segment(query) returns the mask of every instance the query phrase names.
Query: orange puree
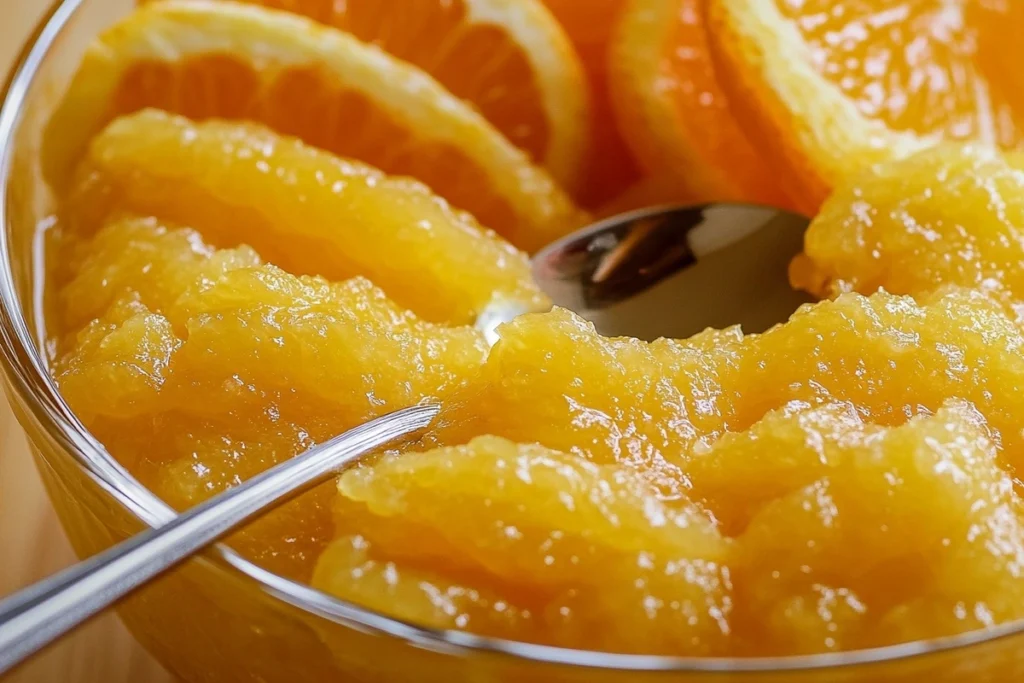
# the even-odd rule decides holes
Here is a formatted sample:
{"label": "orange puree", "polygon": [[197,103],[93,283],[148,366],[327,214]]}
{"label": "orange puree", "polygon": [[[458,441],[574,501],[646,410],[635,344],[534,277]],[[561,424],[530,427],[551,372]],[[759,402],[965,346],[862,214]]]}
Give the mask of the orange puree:
{"label": "orange puree", "polygon": [[[372,416],[429,399],[443,402],[443,414],[423,438],[378,456],[239,532],[231,542],[265,566],[340,597],[414,623],[555,645],[623,652],[706,656],[799,654],[870,647],[988,627],[1024,615],[1024,527],[1016,476],[1022,457],[1024,338],[1009,302],[1020,293],[1019,176],[1002,159],[974,152],[944,151],[882,169],[835,195],[815,223],[795,273],[822,295],[855,290],[797,311],[790,320],[761,335],[711,330],[688,340],[608,339],[568,310],[526,314],[503,326],[493,349],[468,322],[482,303],[500,295],[540,309],[544,300],[528,276],[526,257],[415,182],[392,179],[259,128],[143,113],[115,121],[94,139],[63,210],[52,304],[57,351],[53,369],[67,400],[116,457],[165,500],[183,509]],[[403,226],[416,211],[430,216],[430,229]],[[245,148],[282,172],[261,175]],[[357,231],[344,212],[367,207]],[[326,191],[328,172],[343,185]]]}
{"label": "orange puree", "polygon": [[[46,308],[52,373],[77,416],[140,481],[175,508],[185,509],[370,418],[427,400],[443,409],[427,432],[382,452],[234,534],[227,542],[267,569],[407,623],[565,647],[626,653],[738,657],[828,653],[952,635],[1024,617],[1024,145],[1018,37],[1024,2],[808,2],[757,0],[247,0],[165,0],[141,4],[91,44],[41,137],[40,162],[59,205],[48,238]],[[628,206],[642,196],[781,201],[787,205],[821,208],[789,273],[793,284],[822,298],[761,335],[713,329],[686,340],[606,339],[571,311],[554,308],[532,277],[528,253],[589,221],[571,197],[593,206]],[[274,642],[262,656],[291,671],[308,645],[254,626],[225,638]],[[476,323],[495,304],[519,313],[490,345]],[[188,678],[187,650],[160,634],[157,654]],[[202,676],[267,678],[215,646],[229,673]],[[338,665],[374,677],[349,647]],[[156,608],[139,632],[175,624]],[[649,175],[641,179],[624,139],[641,153]],[[1006,148],[1009,156],[970,146],[943,146],[955,140]]]}
{"label": "orange puree", "polygon": [[791,274],[794,285],[823,297],[850,290],[868,294],[880,288],[898,294],[920,294],[950,284],[988,290],[1002,290],[1014,300],[1024,299],[1024,156],[1017,154],[1007,156],[979,147],[948,146],[939,148],[860,174],[835,192],[812,223],[806,236],[805,253],[794,262]]}

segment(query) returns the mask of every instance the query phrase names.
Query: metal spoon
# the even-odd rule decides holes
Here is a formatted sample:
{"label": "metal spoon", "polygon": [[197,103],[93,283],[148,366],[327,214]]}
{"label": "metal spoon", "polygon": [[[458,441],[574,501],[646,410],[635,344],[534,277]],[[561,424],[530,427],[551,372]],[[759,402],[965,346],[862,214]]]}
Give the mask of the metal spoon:
{"label": "metal spoon", "polygon": [[[785,319],[808,298],[787,286],[787,262],[800,250],[807,219],[784,211],[742,204],[710,204],[698,206],[647,209],[610,218],[572,234],[542,249],[533,260],[534,278],[555,303],[590,319],[603,335],[629,335],[645,339],[689,336],[706,328],[742,324],[747,332],[761,331]],[[379,418],[299,455],[194,508],[161,527],[144,532],[0,603],[0,675],[65,632],[248,520],[321,481],[376,448],[428,425],[440,407],[426,404]],[[523,311],[499,304],[486,311],[477,324],[494,340],[496,327]]]}
{"label": "metal spoon", "polygon": [[322,481],[366,454],[429,425],[439,410],[438,405],[422,405],[394,412],[359,426],[278,465],[220,494],[176,517],[166,525],[142,532],[111,548],[18,593],[0,602],[0,676],[41,648],[158,575],[174,566],[244,522]]}
{"label": "metal spoon", "polygon": [[[650,208],[614,216],[577,231],[541,249],[532,260],[534,279],[556,305],[566,308],[594,323],[598,332],[607,336],[631,336],[650,341],[660,337],[685,338],[711,327],[720,328],[738,324],[747,332],[760,332],[786,319],[801,305],[814,299],[789,287],[787,273],[789,261],[801,250],[809,219],[783,210],[746,204],[711,203],[700,205]],[[493,344],[497,339],[496,328],[524,311],[499,301],[487,309],[477,323]]]}

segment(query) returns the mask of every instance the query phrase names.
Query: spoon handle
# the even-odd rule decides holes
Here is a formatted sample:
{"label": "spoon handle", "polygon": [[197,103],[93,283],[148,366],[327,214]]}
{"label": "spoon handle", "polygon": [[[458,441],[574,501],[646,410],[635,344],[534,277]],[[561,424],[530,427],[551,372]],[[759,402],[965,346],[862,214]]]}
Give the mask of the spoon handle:
{"label": "spoon handle", "polygon": [[357,427],[280,464],[216,496],[178,516],[163,526],[142,532],[113,547],[16,594],[0,602],[0,676],[43,647],[151,579],[177,564],[250,518],[318,483],[362,456],[396,439],[426,427],[438,412],[438,405],[422,405],[394,412]]}

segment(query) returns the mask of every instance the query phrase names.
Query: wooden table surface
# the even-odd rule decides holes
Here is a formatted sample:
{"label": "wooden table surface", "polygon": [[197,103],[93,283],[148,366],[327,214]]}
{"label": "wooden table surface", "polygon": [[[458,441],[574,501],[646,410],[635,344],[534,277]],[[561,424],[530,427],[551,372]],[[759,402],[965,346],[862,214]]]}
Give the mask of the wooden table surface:
{"label": "wooden table surface", "polygon": [[[0,597],[46,576],[72,563],[75,558],[49,504],[28,451],[23,434],[4,398],[0,396]],[[3,683],[171,683],[172,678],[138,646],[113,614],[105,614],[80,629],[3,679]],[[0,0],[0,73],[6,73],[22,42],[47,4],[47,0]]]}

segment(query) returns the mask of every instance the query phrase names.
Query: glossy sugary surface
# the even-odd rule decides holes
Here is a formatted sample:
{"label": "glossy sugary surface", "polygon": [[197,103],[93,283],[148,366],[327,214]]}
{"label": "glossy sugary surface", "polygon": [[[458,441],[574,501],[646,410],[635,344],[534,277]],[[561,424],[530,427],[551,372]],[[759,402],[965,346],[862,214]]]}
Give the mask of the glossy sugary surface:
{"label": "glossy sugary surface", "polygon": [[633,652],[752,655],[807,653],[871,646],[983,627],[1019,616],[1024,549],[1019,500],[982,417],[970,405],[953,400],[931,417],[918,417],[895,429],[866,424],[850,403],[792,404],[768,414],[748,431],[725,437],[692,459],[693,497],[664,500],[629,465],[598,465],[573,456],[484,436],[465,446],[397,456],[341,476],[336,532],[344,535],[321,556],[313,583],[329,592],[414,622],[561,645]]}
{"label": "glossy sugary surface", "polygon": [[[397,306],[364,278],[334,284],[316,277],[297,277],[262,262],[250,248],[214,251],[194,231],[166,228],[155,220],[127,218],[113,222],[86,243],[72,246],[75,276],[60,291],[63,326],[69,332],[54,371],[67,400],[108,448],[167,501],[184,508],[328,437],[397,406],[451,395],[483,360],[487,350],[481,334],[468,327],[444,327],[424,322]],[[300,577],[307,572],[330,519],[317,513],[329,487],[268,516],[250,533],[260,540],[252,546],[274,558],[270,567]]]}
{"label": "glossy sugary surface", "polygon": [[[168,230],[149,219],[126,219],[112,224],[93,239],[90,253],[64,291],[67,315],[78,317],[85,310],[99,311],[77,337],[77,353],[68,356],[60,367],[67,394],[77,396],[72,385],[80,377],[85,395],[107,379],[113,380],[104,402],[82,410],[119,419],[173,408],[203,416],[251,405],[263,405],[271,393],[282,393],[300,400],[328,399],[331,412],[353,410],[350,419],[361,420],[376,412],[373,403],[416,402],[421,395],[450,393],[485,357],[481,334],[468,327],[446,327],[423,322],[387,299],[382,292],[362,277],[334,284],[317,277],[295,276],[261,262],[249,248],[213,252],[191,230]],[[124,379],[119,377],[115,338],[122,335],[132,342],[135,323],[147,330],[145,374],[126,366]],[[386,365],[395,373],[390,379],[366,373],[367,368],[382,365],[385,358],[395,359]],[[143,258],[149,266],[143,273],[131,267]],[[317,360],[316,368],[302,362],[305,355]],[[109,357],[110,364],[94,362]]]}
{"label": "glossy sugary surface", "polygon": [[881,287],[892,293],[922,294],[944,283],[1004,291],[1015,301],[1024,297],[1024,174],[1019,158],[1010,159],[985,148],[948,146],[921,153],[903,161],[894,162],[858,176],[835,192],[812,223],[806,236],[804,254],[795,261],[791,273],[793,284],[823,297],[850,290],[869,294]]}
{"label": "glossy sugary surface", "polygon": [[[386,459],[373,468],[354,471],[342,477],[339,486],[345,500],[336,519],[336,531],[360,535],[344,539],[321,559],[313,582],[347,598],[359,593],[383,611],[402,610],[429,624],[569,646],[630,651],[689,651],[695,654],[721,652],[726,645],[730,600],[726,542],[694,505],[658,502],[651,487],[631,469],[613,465],[598,466],[577,457],[492,437],[481,437],[464,446]],[[360,561],[378,564],[366,575],[352,570]],[[395,581],[376,575],[392,561]],[[351,553],[357,538],[365,545],[357,560]],[[407,602],[392,601],[403,593],[413,594]],[[441,609],[447,598],[454,609]]]}
{"label": "glossy sugary surface", "polygon": [[[466,389],[470,399],[443,417],[438,432],[443,440],[460,443],[481,432],[573,452],[599,462],[626,462],[666,482],[685,482],[688,453],[702,449],[724,432],[744,431],[768,412],[798,399],[812,404],[848,400],[871,422],[896,426],[915,414],[937,410],[946,398],[969,399],[1002,434],[1002,443],[1012,454],[1021,437],[1015,423],[1014,385],[1024,368],[1019,352],[1024,338],[998,302],[972,291],[956,289],[925,303],[882,293],[867,298],[854,294],[798,310],[788,322],[760,335],[741,336],[738,330],[706,332],[686,341],[661,340],[648,344],[628,338],[610,339],[598,336],[590,325],[565,310],[522,316],[500,329],[501,339],[491,351],[476,386]],[[684,483],[667,493],[683,492]]]}
{"label": "glossy sugary surface", "polygon": [[[83,421],[142,482],[175,507],[188,507],[371,417],[426,400],[441,401],[444,410],[429,430],[262,518],[229,541],[266,568],[413,624],[575,648],[688,656],[793,655],[865,648],[985,628],[1024,616],[1024,532],[1018,470],[1024,465],[1024,339],[1016,307],[1022,287],[1020,173],[992,153],[947,149],[884,168],[838,192],[812,227],[793,278],[827,299],[761,335],[713,329],[686,340],[608,339],[565,309],[523,314],[500,328],[493,348],[472,324],[495,299],[535,312],[547,308],[523,254],[418,183],[333,154],[370,148],[385,171],[411,168],[478,179],[480,169],[507,171],[546,217],[578,214],[516,153],[504,156],[488,125],[411,68],[304,20],[258,8],[193,1],[149,4],[91,50],[62,111],[91,102],[97,130],[60,188],[62,203],[50,241],[49,312],[54,374],[66,399]],[[372,127],[412,102],[432,125],[454,116],[472,131],[465,154]],[[302,118],[324,101],[352,106],[351,89],[380,97],[361,120],[379,135],[361,137]],[[398,166],[376,144],[415,140]],[[384,74],[420,83],[419,96],[378,80]],[[300,135],[306,143],[255,124],[217,120],[254,118]],[[51,126],[57,150],[84,131]],[[661,45],[655,56],[688,65],[688,57]],[[200,122],[145,108],[149,103],[193,114]],[[577,31],[569,32],[579,44],[607,41]],[[666,1],[657,8],[693,29]],[[622,8],[606,1],[594,10],[616,16]],[[556,16],[577,16],[552,0]]]}
{"label": "glossy sugary surface", "polygon": [[[447,627],[476,623],[482,631],[579,646],[575,633],[590,633],[590,645],[616,650],[700,654],[793,654],[865,647],[975,628],[1018,616],[1024,541],[1009,465],[1020,448],[1014,387],[1024,378],[1023,337],[995,302],[959,290],[923,306],[901,297],[852,295],[803,310],[788,323],[758,337],[714,332],[686,343],[603,339],[567,312],[525,316],[506,326],[466,404],[456,406],[433,439],[461,443],[482,432],[541,445],[569,456],[479,438],[468,448],[407,455],[342,477],[338,530],[351,529],[346,540],[322,558],[316,574],[318,586],[400,616]],[[630,556],[622,580],[602,582],[601,600],[587,600],[593,611],[562,610],[563,590],[586,592],[589,578],[560,575],[618,538],[613,531],[587,533],[585,542],[566,540],[588,501],[602,504],[651,557]],[[665,507],[701,520],[699,541],[675,531],[686,568],[658,563],[657,543],[644,535],[664,530]],[[535,471],[538,461],[573,478],[546,494],[551,479]],[[580,485],[573,467],[607,473],[603,484]],[[612,630],[613,642],[594,636]],[[639,485],[647,494],[626,496]]]}
{"label": "glossy sugary surface", "polygon": [[263,265],[252,249],[213,250],[191,230],[166,228],[154,219],[125,218],[108,223],[95,237],[71,239],[70,277],[60,298],[68,336],[54,370],[67,399],[109,448],[164,498],[183,508],[370,416],[436,396],[447,408],[420,444],[361,468],[273,513],[235,538],[233,543],[265,565],[382,612],[419,623],[551,644],[626,652],[708,655],[792,654],[864,647],[967,630],[1020,616],[1024,542],[1012,473],[1019,460],[1024,337],[997,300],[955,289],[918,304],[906,297],[849,295],[800,310],[789,322],[762,335],[711,331],[687,341],[606,339],[566,310],[522,316],[500,329],[501,339],[489,353],[478,331],[420,322],[361,279],[336,284]]}
{"label": "glossy sugary surface", "polygon": [[146,110],[115,121],[92,141],[69,200],[68,213],[87,232],[117,211],[127,210],[140,215],[154,215],[202,230],[208,238],[225,245],[250,244],[275,263],[295,273],[313,273],[336,279],[360,274],[369,277],[399,303],[434,321],[471,322],[493,299],[507,301],[528,310],[545,307],[546,300],[531,279],[527,257],[463,212],[456,211],[418,182],[388,177],[370,166],[340,158],[253,124],[240,125],[216,121],[198,123],[154,110]]}
{"label": "glossy sugary surface", "polygon": [[771,483],[773,499],[757,509],[736,539],[739,557],[734,565],[737,632],[744,633],[749,619],[756,624],[750,644],[756,653],[806,653],[877,646],[982,628],[1021,616],[1021,579],[1024,568],[1024,526],[1021,521],[1021,502],[982,418],[970,405],[953,401],[930,417],[918,417],[889,429],[862,423],[853,404],[832,405],[813,410],[791,409],[798,417],[770,415],[749,436],[769,441],[754,448],[735,437],[709,453],[710,462],[694,471],[695,492],[715,490],[711,509],[729,511],[751,487],[746,477],[726,474],[753,456],[768,469],[756,468],[748,475]]}

